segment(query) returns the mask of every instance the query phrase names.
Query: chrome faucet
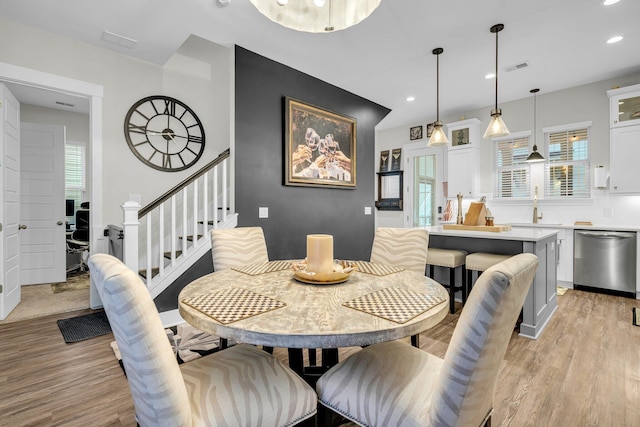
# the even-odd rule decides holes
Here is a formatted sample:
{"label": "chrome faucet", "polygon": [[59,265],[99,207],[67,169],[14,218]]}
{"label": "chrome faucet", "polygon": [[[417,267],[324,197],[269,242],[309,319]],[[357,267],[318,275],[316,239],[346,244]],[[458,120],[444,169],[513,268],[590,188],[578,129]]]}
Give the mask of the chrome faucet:
{"label": "chrome faucet", "polygon": [[533,224],[537,224],[539,219],[542,219],[542,215],[541,213],[539,217],[538,215],[537,198],[538,192],[538,188],[537,183],[534,188],[534,196],[533,215]]}

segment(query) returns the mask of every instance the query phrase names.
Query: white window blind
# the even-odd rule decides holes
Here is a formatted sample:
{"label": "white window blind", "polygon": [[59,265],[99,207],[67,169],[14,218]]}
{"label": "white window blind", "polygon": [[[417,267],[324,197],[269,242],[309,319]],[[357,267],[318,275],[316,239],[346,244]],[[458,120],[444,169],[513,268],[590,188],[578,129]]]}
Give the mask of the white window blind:
{"label": "white window blind", "polygon": [[[86,147],[82,144],[72,143],[68,142],[65,146],[65,198],[74,200],[75,209],[77,210],[82,202],[84,201],[86,188]],[[66,218],[70,223],[74,223],[73,215]]]}
{"label": "white window blind", "polygon": [[545,133],[547,145],[548,161],[545,168],[545,198],[583,198],[590,197],[590,174],[589,149],[590,127],[585,128],[573,129]]}
{"label": "white window blind", "polygon": [[529,136],[525,137],[519,137],[494,140],[494,157],[496,160],[496,181],[494,187],[494,198],[498,199],[517,198],[530,198],[530,168],[529,164],[525,162],[529,153]]}

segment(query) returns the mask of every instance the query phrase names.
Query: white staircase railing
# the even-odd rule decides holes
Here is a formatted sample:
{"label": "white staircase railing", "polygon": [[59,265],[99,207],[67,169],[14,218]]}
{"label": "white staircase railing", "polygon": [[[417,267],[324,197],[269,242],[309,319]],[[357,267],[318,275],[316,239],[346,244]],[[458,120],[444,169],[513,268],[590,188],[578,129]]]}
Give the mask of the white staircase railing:
{"label": "white staircase railing", "polygon": [[230,153],[227,149],[216,159],[147,206],[142,209],[138,202],[127,201],[122,206],[124,212],[123,231],[124,235],[123,250],[123,262],[134,271],[138,271],[145,281],[152,297],[157,296],[172,283],[190,266],[210,249],[210,238],[208,232],[211,228],[234,228],[237,224],[237,214],[230,212],[229,171],[228,165]]}

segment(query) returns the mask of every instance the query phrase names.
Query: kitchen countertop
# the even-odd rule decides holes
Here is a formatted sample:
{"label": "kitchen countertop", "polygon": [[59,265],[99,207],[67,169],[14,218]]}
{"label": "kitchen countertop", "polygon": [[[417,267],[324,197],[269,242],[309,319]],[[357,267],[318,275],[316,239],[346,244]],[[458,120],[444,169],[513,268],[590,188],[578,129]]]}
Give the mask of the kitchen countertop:
{"label": "kitchen countertop", "polygon": [[636,232],[640,231],[640,226],[616,225],[598,225],[600,224],[588,225],[562,224],[540,223],[535,224],[531,223],[510,223],[510,225],[515,228],[536,228],[559,229],[569,229],[592,230],[619,231],[629,231]]}
{"label": "kitchen countertop", "polygon": [[424,228],[432,235],[465,237],[502,240],[528,241],[535,242],[545,239],[558,233],[558,227],[549,228],[539,227],[526,227],[514,226],[513,230],[498,232],[466,230],[446,230],[441,226],[429,226]]}

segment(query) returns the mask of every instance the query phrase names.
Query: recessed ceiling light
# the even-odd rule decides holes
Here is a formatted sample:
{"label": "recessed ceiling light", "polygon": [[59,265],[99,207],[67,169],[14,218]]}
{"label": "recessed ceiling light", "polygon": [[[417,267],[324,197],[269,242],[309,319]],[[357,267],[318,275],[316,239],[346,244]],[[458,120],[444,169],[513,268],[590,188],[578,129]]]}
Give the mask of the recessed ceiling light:
{"label": "recessed ceiling light", "polygon": [[408,96],[406,99],[406,101],[411,102],[415,100],[415,97],[413,96]]}
{"label": "recessed ceiling light", "polygon": [[603,3],[603,5],[607,6],[615,4],[621,0],[604,0]]}
{"label": "recessed ceiling light", "polygon": [[607,40],[607,43],[610,44],[616,43],[622,40],[624,38],[621,36],[615,36]]}
{"label": "recessed ceiling light", "polygon": [[493,73],[489,73],[484,76],[485,79],[492,79],[496,77],[497,76]]}

